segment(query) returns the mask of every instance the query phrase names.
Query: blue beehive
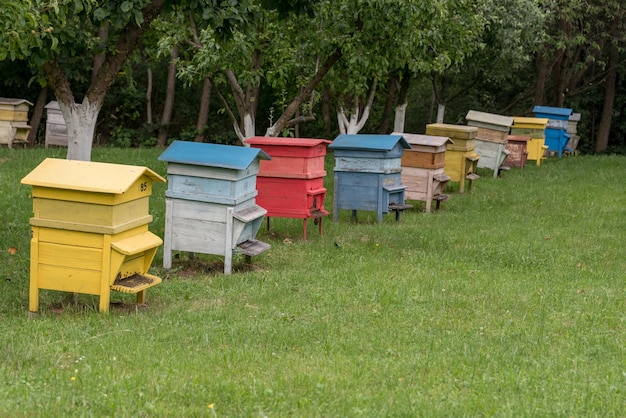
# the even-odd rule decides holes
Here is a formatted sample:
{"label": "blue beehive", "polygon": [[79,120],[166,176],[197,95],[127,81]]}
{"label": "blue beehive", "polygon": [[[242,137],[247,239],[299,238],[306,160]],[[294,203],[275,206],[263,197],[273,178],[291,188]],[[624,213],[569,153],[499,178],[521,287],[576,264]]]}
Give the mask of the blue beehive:
{"label": "blue beehive", "polygon": [[259,159],[271,159],[265,152],[259,149],[243,147],[181,141],[174,141],[158,159],[167,162],[168,186],[166,193],[166,211],[163,266],[171,269],[172,259],[172,251],[187,251],[197,253],[225,256],[224,269],[225,274],[231,274],[233,253],[240,253],[249,256],[257,255],[269,249],[269,245],[256,240],[255,237],[266,213],[265,209],[256,204],[256,177],[259,170]]}
{"label": "blue beehive", "polygon": [[545,133],[545,144],[548,148],[548,151],[557,152],[558,156],[561,157],[571,136],[571,135],[567,133],[568,123],[573,110],[569,108],[565,108],[542,106],[535,106],[533,109],[536,118],[547,118],[548,122]]}
{"label": "blue beehive", "polygon": [[335,160],[334,177],[334,192],[333,211],[334,220],[338,221],[338,210],[343,209],[350,209],[354,218],[357,210],[377,211],[378,221],[382,222],[382,215],[392,210],[396,212],[396,220],[399,220],[400,211],[413,207],[405,204],[405,187],[401,180],[401,159],[404,149],[411,149],[410,144],[400,135],[381,135],[341,134],[327,147],[334,151]]}

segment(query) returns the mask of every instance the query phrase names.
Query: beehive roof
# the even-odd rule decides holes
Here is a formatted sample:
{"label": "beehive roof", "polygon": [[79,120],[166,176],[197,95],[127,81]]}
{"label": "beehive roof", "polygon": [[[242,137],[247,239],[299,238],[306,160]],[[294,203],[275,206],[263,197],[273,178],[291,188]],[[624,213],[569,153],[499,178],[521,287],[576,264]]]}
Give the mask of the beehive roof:
{"label": "beehive roof", "polygon": [[465,118],[468,122],[468,124],[473,121],[476,122],[495,125],[506,127],[510,127],[513,123],[513,117],[506,116],[490,113],[477,111],[473,110],[469,110]]}
{"label": "beehive roof", "polygon": [[21,183],[34,186],[101,193],[121,194],[128,190],[140,177],[145,175],[153,181],[165,182],[164,178],[147,167],[98,162],[45,158],[37,167],[21,180]]}
{"label": "beehive roof", "polygon": [[309,138],[299,138],[277,137],[271,137],[257,136],[250,138],[246,139],[246,143],[254,145],[289,145],[305,147],[313,147],[325,143],[330,143],[331,141],[323,139]]}
{"label": "beehive roof", "polygon": [[534,106],[533,111],[536,115],[542,115],[539,117],[547,117],[543,115],[551,115],[564,117],[567,116],[569,117],[572,113],[574,111],[570,108],[551,107],[547,106],[542,106],[536,105],[538,106]]}
{"label": "beehive roof", "polygon": [[250,166],[255,159],[271,160],[271,157],[261,149],[255,148],[227,145],[182,141],[174,141],[157,159],[172,163],[217,167],[238,170],[244,170]]}
{"label": "beehive roof", "polygon": [[398,134],[385,135],[383,134],[341,134],[335,138],[333,142],[329,146],[329,148],[364,150],[389,151],[393,149],[398,143],[405,149],[411,149],[410,145],[402,135]]}
{"label": "beehive roof", "polygon": [[398,133],[392,133],[392,135],[402,135],[409,144],[414,145],[421,145],[438,147],[444,145],[448,143],[455,143],[448,137],[443,136],[427,135],[420,134]]}
{"label": "beehive roof", "polygon": [[31,106],[34,104],[29,101],[24,99],[12,98],[8,98],[0,97],[0,104],[6,104],[15,106],[18,105],[26,103],[27,104]]}

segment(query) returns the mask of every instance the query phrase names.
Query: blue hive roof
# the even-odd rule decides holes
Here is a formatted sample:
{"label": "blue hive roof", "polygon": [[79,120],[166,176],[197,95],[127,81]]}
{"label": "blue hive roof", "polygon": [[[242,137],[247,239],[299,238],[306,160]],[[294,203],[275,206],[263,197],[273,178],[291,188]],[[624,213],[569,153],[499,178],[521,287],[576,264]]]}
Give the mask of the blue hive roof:
{"label": "blue hive roof", "polygon": [[174,163],[218,167],[237,170],[246,170],[255,159],[271,160],[271,157],[261,149],[237,146],[183,141],[176,140],[159,156],[158,160]]}

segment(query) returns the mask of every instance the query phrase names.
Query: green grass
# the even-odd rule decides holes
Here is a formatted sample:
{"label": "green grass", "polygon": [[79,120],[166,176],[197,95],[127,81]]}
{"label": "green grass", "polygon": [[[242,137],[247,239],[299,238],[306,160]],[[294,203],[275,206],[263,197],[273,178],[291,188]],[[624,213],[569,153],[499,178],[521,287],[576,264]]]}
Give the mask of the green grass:
{"label": "green grass", "polygon": [[[273,218],[270,232],[263,225],[257,237],[273,246],[271,250],[253,259],[252,269],[236,256],[234,275],[223,276],[221,258],[205,255],[191,261],[182,253],[169,273],[161,270],[162,252],[158,253],[151,272],[165,278],[162,284],[148,290],[148,307],[134,307],[132,295],[114,294],[110,314],[97,313],[97,298],[80,294],[76,303],[62,292],[41,291],[39,318],[28,318],[30,189],[18,182],[46,156],[64,157],[64,150],[12,150],[0,149],[0,351],[0,417],[69,416],[379,417],[383,416],[622,417],[626,408],[626,311],[625,307],[626,237],[626,156],[582,156],[548,160],[542,165],[512,170],[495,179],[485,170],[470,193],[458,194],[452,184],[451,198],[438,213],[425,214],[420,201],[396,223],[391,213],[378,225],[375,213],[359,212],[358,222],[350,222],[350,211],[341,211],[339,223],[325,218],[321,237],[310,222],[308,241],[303,241],[301,220]],[[164,175],[166,167],[156,159],[162,150],[96,149],[93,160],[145,165]],[[152,231],[163,237],[164,185],[156,184],[151,201]],[[332,208],[332,169],[329,164],[327,208]]]}

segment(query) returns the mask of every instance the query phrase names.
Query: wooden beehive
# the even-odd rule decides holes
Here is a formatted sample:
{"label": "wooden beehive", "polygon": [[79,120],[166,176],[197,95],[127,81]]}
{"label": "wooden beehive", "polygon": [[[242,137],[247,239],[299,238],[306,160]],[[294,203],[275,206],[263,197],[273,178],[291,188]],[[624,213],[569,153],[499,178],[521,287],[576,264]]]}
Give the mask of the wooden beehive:
{"label": "wooden beehive", "polygon": [[475,151],[480,157],[477,163],[477,167],[493,170],[494,177],[497,177],[504,163],[510,152],[507,150],[506,145],[511,126],[514,118],[495,114],[470,110],[466,116],[468,126],[475,126],[478,128]]}
{"label": "wooden beehive", "polygon": [[305,241],[307,237],[307,219],[315,219],[318,225],[320,236],[322,232],[322,218],[330,213],[323,207],[327,191],[323,184],[325,175],[324,162],[328,140],[302,138],[254,137],[245,140],[251,147],[262,149],[270,156],[272,160],[261,160],[257,179],[257,203],[268,211],[266,216],[269,230],[271,217],[296,218],[303,219],[303,231]]}
{"label": "wooden beehive", "polygon": [[569,108],[565,108],[542,106],[534,106],[533,111],[536,118],[547,118],[548,120],[545,131],[545,143],[549,152],[554,152],[560,157],[562,156],[567,144],[571,137],[567,132],[569,120],[573,110]]}
{"label": "wooden beehive", "polygon": [[383,135],[341,134],[327,147],[333,150],[335,158],[333,211],[334,221],[338,221],[338,212],[342,209],[352,209],[352,216],[356,217],[357,210],[377,211],[377,220],[381,223],[383,214],[394,210],[398,221],[400,212],[413,206],[405,204],[405,190],[406,186],[402,184],[401,175],[401,158],[405,149],[410,149],[408,142],[400,135]]}
{"label": "wooden beehive", "polygon": [[511,135],[522,136],[528,136],[531,138],[527,143],[527,160],[532,160],[536,161],[536,165],[540,165],[545,157],[545,153],[547,149],[545,142],[545,130],[548,122],[548,118],[518,117],[514,117],[514,122],[511,128]]}
{"label": "wooden beehive", "polygon": [[507,143],[507,149],[510,153],[505,161],[503,165],[507,167],[512,167],[523,168],[525,167],[528,153],[527,148],[527,143],[531,138],[528,136],[513,135],[509,135]]}
{"label": "wooden beehive", "polygon": [[406,187],[405,194],[406,199],[423,201],[426,203],[425,212],[430,212],[432,200],[436,201],[436,209],[439,209],[441,202],[448,199],[448,195],[443,193],[445,186],[451,178],[444,173],[445,157],[447,144],[452,143],[451,139],[447,137],[417,134],[391,133],[403,136],[410,145],[410,149],[404,150],[401,160],[402,171],[401,180]]}
{"label": "wooden beehive", "polygon": [[469,181],[469,189],[471,189],[474,180],[480,177],[476,173],[477,164],[480,158],[478,154],[474,152],[476,144],[475,141],[478,131],[478,127],[438,123],[426,125],[426,135],[442,136],[450,138],[452,142],[447,144],[444,171],[449,177],[451,182],[459,182],[459,193],[465,192],[465,180]]}
{"label": "wooden beehive", "polygon": [[98,295],[100,299],[99,310],[105,313],[109,307],[111,291],[137,294],[137,303],[145,303],[145,289],[162,282],[160,278],[147,273],[158,247],[162,244],[162,240],[147,229],[152,217],[149,213],[149,198],[152,193],[152,183],[165,181],[160,175],[145,167],[103,163],[64,160],[47,158],[21,181],[32,186],[33,206],[33,216],[30,221],[32,231],[30,277],[30,300],[29,309],[33,314],[39,310],[39,290],[44,289]]}
{"label": "wooden beehive", "polygon": [[264,151],[252,148],[181,141],[174,141],[161,155],[158,160],[167,161],[168,188],[166,192],[166,209],[163,266],[168,270],[172,265],[172,251],[181,251],[224,256],[224,274],[232,273],[232,259],[235,252],[251,257],[270,249],[269,245],[255,239],[258,230],[267,211],[256,203],[257,190],[256,183],[260,159],[271,159]]}
{"label": "wooden beehive", "polygon": [[571,136],[565,148],[565,152],[570,153],[575,153],[578,144],[580,139],[580,137],[577,132],[577,126],[580,121],[581,117],[581,113],[573,113],[569,118],[568,122],[567,133]]}
{"label": "wooden beehive", "polygon": [[4,98],[0,98],[0,144],[4,144],[12,148],[14,144],[25,144],[27,140],[31,128],[28,124],[28,117],[29,109],[32,103],[24,99]]}
{"label": "wooden beehive", "polygon": [[46,149],[49,145],[63,146],[68,147],[68,133],[66,124],[57,101],[51,101],[45,106],[46,110],[46,121],[45,144]]}

